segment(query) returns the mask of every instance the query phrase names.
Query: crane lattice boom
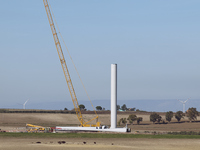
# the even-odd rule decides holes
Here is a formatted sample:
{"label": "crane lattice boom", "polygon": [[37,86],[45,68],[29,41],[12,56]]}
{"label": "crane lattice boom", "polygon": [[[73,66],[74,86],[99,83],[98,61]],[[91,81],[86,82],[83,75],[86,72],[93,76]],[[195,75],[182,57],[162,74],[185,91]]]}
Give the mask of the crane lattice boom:
{"label": "crane lattice boom", "polygon": [[[94,118],[87,122],[84,121],[81,113],[77,99],[70,76],[66,63],[61,46],[56,30],[51,13],[51,11],[49,5],[48,0],[43,0],[45,8],[49,22],[53,36],[55,44],[59,57],[61,64],[65,77],[68,87],[73,103],[77,117],[78,117],[79,121],[81,124],[81,126],[90,126],[87,123],[93,120],[98,118],[98,116]],[[97,126],[99,126],[99,121],[98,124]],[[97,125],[92,125],[95,126]]]}

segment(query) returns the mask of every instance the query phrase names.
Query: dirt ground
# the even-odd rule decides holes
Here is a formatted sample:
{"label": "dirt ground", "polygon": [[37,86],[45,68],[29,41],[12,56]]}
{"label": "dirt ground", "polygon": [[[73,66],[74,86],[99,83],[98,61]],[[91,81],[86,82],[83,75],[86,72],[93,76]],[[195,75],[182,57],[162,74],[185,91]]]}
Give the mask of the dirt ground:
{"label": "dirt ground", "polygon": [[[0,129],[12,132],[19,131],[23,131],[26,125],[26,123],[48,127],[63,126],[78,126],[79,122],[77,118],[76,114],[60,114],[40,113],[0,113]],[[148,120],[150,120],[149,118],[150,114],[135,114],[139,117],[143,117],[143,121],[138,126],[135,122],[133,125],[128,124],[128,127],[135,133],[136,131],[140,133],[148,132],[150,133],[155,131],[158,132],[182,131],[192,131],[199,132],[200,130],[200,121],[198,121],[190,123],[186,116],[179,124],[175,119],[174,117],[171,122],[172,123],[164,124],[153,124],[153,123]],[[102,125],[110,125],[110,115],[108,114],[99,114],[99,121],[100,121]],[[89,120],[95,117],[95,115],[91,114],[83,114],[84,120]],[[121,118],[128,118],[128,114],[120,114],[116,116],[118,120]],[[121,124],[120,128],[121,127],[125,126],[125,124]],[[162,116],[163,120],[165,117],[163,114]],[[200,117],[198,117],[197,120],[200,120]],[[95,121],[92,123],[95,124]]]}
{"label": "dirt ground", "polygon": [[[195,150],[199,149],[200,145],[200,139],[139,139],[111,138],[107,139],[103,138],[99,139],[78,138],[72,139],[73,138],[65,139],[52,138],[42,139],[12,138],[0,138],[0,149],[5,150],[36,150],[62,150],[66,149],[71,150],[98,150],[103,149],[118,150],[124,149],[143,150],[186,150],[190,149]],[[25,126],[27,122],[28,123],[44,126],[51,127],[62,125],[69,126],[69,125],[73,126],[79,124],[78,120],[75,114],[63,114],[25,113],[0,113],[0,129],[9,132],[17,132],[26,130]],[[140,125],[136,125],[136,122],[132,125],[128,125],[132,130],[133,133],[150,133],[156,131],[157,133],[161,132],[176,131],[193,131],[200,132],[200,122],[189,123],[187,118],[183,119],[181,123],[176,122],[175,118],[173,118],[172,123],[166,124],[154,124],[149,121],[149,114],[135,114],[139,117],[143,117],[143,120]],[[110,125],[110,114],[99,114],[99,120],[103,124]],[[94,118],[94,115],[88,114],[84,114],[84,119],[87,120]],[[117,116],[118,120],[121,118],[126,118],[129,116],[126,114],[121,114]],[[58,141],[65,141],[59,145]],[[166,118],[163,115],[162,118]],[[125,126],[124,124],[120,126]],[[200,120],[200,118],[197,119]]]}
{"label": "dirt ground", "polygon": [[[190,149],[195,150],[199,150],[200,144],[200,140],[196,139],[175,139],[177,140],[171,139],[84,139],[70,139],[37,139],[25,139],[21,138],[17,139],[13,138],[3,138],[5,139],[0,139],[0,149],[5,150],[36,150],[34,149],[41,150],[62,150],[66,149],[71,150],[100,150],[104,149],[117,150],[125,149],[140,150],[169,150],[167,149],[174,150],[186,150]],[[66,143],[59,144],[58,142],[60,141],[64,141]]]}

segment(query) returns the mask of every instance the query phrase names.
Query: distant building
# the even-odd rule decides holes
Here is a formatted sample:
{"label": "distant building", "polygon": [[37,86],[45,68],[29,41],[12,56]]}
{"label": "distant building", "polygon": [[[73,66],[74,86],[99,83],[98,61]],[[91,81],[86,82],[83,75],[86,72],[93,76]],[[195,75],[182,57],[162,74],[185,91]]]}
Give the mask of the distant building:
{"label": "distant building", "polygon": [[125,110],[119,109],[119,111],[127,111]]}

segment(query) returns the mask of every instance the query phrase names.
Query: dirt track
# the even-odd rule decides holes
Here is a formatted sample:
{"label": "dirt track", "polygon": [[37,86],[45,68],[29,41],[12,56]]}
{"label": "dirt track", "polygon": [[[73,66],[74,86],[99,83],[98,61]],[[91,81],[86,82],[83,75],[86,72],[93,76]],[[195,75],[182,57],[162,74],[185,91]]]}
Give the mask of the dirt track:
{"label": "dirt track", "polygon": [[[71,150],[97,150],[108,149],[119,150],[123,149],[144,150],[169,150],[167,149],[174,150],[186,150],[190,149],[195,150],[199,150],[200,144],[200,140],[194,139],[175,139],[177,140],[171,139],[84,139],[48,139],[21,139],[23,138],[17,139],[12,139],[8,138],[10,139],[0,139],[0,149],[5,150],[36,150],[34,149],[41,150],[62,150],[66,149]],[[64,141],[67,142],[63,144],[59,144],[58,141]],[[42,143],[37,143],[37,142],[41,142]],[[86,142],[85,144],[82,142]]]}

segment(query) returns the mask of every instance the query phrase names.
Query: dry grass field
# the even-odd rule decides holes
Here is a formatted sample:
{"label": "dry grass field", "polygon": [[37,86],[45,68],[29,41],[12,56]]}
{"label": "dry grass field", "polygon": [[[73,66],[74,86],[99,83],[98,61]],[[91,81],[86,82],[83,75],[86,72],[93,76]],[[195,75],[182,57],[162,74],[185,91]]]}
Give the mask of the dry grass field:
{"label": "dry grass field", "polygon": [[[55,113],[57,114],[51,113],[0,113],[0,129],[5,130],[20,127],[25,127],[26,123],[34,124],[37,125],[50,127],[61,126],[77,126],[79,123],[76,114],[65,114]],[[143,117],[143,121],[138,126],[135,121],[133,125],[128,124],[128,125],[132,130],[132,132],[138,131],[142,133],[146,131],[152,132],[155,131],[159,132],[178,131],[192,131],[199,132],[200,130],[200,122],[197,121],[192,123],[188,121],[187,117],[186,117],[180,121],[182,122],[178,123],[175,119],[174,117],[171,122],[172,123],[164,124],[154,124],[149,121],[150,112],[149,114],[143,114],[139,113],[141,114],[135,114],[139,117]],[[99,121],[100,121],[102,125],[110,125],[110,115],[108,114],[99,114]],[[84,120],[89,120],[95,117],[95,115],[91,114],[83,114]],[[128,118],[129,114],[121,114],[117,115],[118,120],[121,118]],[[161,115],[163,119],[165,118],[164,114]],[[125,124],[121,124],[121,127],[125,126]],[[199,116],[196,120],[200,120]]]}
{"label": "dry grass field", "polygon": [[[195,150],[199,149],[200,145],[200,139],[166,139],[132,138],[42,138],[4,137],[0,137],[0,149],[5,150],[27,150],[25,149],[34,150],[62,150],[66,149],[73,150],[98,150],[103,149],[118,150],[122,149],[145,150],[186,150],[191,149]],[[77,126],[79,123],[77,118],[75,114],[63,114],[55,113],[57,114],[45,113],[0,113],[0,129],[8,131],[16,131],[25,130],[26,123],[34,124],[44,126],[50,127],[59,126]],[[140,133],[144,133],[148,131],[150,133],[155,132],[160,133],[171,131],[191,131],[200,132],[200,122],[196,122],[190,123],[187,118],[183,119],[181,123],[177,123],[175,119],[172,120],[172,123],[166,124],[154,124],[149,121],[149,114],[143,113],[145,114],[136,114],[136,115],[143,118],[143,120],[139,126],[135,123],[132,125],[127,125],[132,129],[132,133],[126,133],[131,134],[137,131]],[[103,124],[110,125],[110,114],[99,114],[99,120]],[[84,119],[89,120],[95,116],[91,114],[84,114]],[[121,113],[117,116],[119,121],[120,118],[127,118],[129,114],[123,114]],[[59,144],[58,141],[65,141],[65,144]],[[163,113],[161,118],[165,118]],[[121,126],[126,126],[122,124]]]}

